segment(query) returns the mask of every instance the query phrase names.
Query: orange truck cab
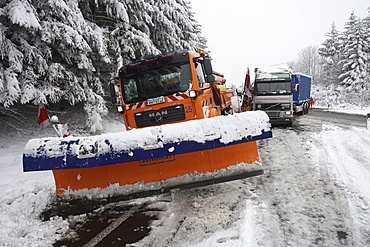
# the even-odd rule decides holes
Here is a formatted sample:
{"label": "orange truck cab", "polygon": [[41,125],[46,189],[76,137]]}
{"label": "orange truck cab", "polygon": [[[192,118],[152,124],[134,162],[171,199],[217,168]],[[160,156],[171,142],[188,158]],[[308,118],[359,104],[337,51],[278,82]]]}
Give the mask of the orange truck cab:
{"label": "orange truck cab", "polygon": [[120,98],[122,105],[116,109],[123,114],[124,122],[127,130],[134,128],[139,128],[204,118],[216,116],[229,113],[231,109],[231,97],[234,95],[233,90],[226,90],[225,83],[225,78],[220,74],[213,72],[210,59],[203,51],[198,53],[185,50],[181,50],[159,55],[129,64],[119,69]]}

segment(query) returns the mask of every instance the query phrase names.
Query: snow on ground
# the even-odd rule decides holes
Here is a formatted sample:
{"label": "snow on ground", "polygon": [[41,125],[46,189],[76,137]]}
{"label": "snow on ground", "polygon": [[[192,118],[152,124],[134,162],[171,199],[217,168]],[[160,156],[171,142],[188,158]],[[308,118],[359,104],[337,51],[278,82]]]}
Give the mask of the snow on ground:
{"label": "snow on ground", "polygon": [[313,82],[311,90],[311,94],[315,101],[314,106],[320,108],[326,109],[332,111],[343,113],[361,115],[365,115],[370,112],[370,106],[368,100],[365,96],[358,93],[352,92],[340,86],[331,85],[327,86],[314,83]]}
{"label": "snow on ground", "polygon": [[[265,167],[265,174],[261,176],[193,189],[171,192],[171,202],[160,202],[165,209],[159,220],[153,222],[151,234],[133,246],[159,246],[163,244],[170,246],[346,246],[370,246],[370,207],[370,178],[370,131],[363,128],[343,128],[327,123],[328,124],[309,125],[306,130],[277,128],[273,130],[274,138],[260,141],[260,154]],[[24,147],[30,137],[26,137],[13,136],[0,140],[0,246],[50,246],[68,230],[68,221],[58,217],[43,222],[39,216],[43,209],[53,200],[55,187],[51,171],[22,173],[22,155]],[[302,117],[299,121],[309,118],[309,114]],[[114,124],[110,123],[112,129],[116,128]]]}
{"label": "snow on ground", "polygon": [[326,111],[335,112],[343,114],[357,115],[366,116],[368,115],[366,114],[370,114],[370,107],[365,108],[361,110],[361,109],[356,108],[352,109],[338,107],[330,108],[319,106],[318,105],[317,109],[321,109]]}
{"label": "snow on ground", "polygon": [[322,144],[323,149],[314,149],[318,158],[326,157],[325,162],[333,177],[333,180],[337,182],[339,187],[348,195],[348,202],[351,216],[353,220],[353,226],[352,233],[355,246],[368,246],[370,243],[370,228],[369,224],[370,220],[370,155],[369,149],[370,141],[370,130],[367,130],[355,128],[350,131],[330,126],[323,126],[323,130],[320,134],[315,136],[315,139]]}
{"label": "snow on ground", "polygon": [[16,141],[2,140],[0,151],[0,155],[1,159],[0,164],[0,223],[0,246],[50,246],[57,237],[59,233],[65,232],[68,228],[67,222],[59,218],[54,218],[47,222],[42,222],[39,216],[42,211],[52,199],[55,189],[51,171],[32,173],[23,173],[22,160],[22,152],[27,141],[16,137]]}
{"label": "snow on ground", "polygon": [[[349,126],[344,129],[328,123],[326,119],[318,121],[309,114],[299,118],[297,128],[273,128],[274,138],[260,141],[260,154],[265,167],[265,175],[208,187],[201,189],[195,189],[172,194],[173,198],[164,215],[153,229],[149,236],[133,246],[285,246],[370,246],[370,227],[365,223],[370,221],[368,191],[370,185],[365,167],[370,167],[370,158],[368,153],[370,132],[364,128],[354,128]],[[345,167],[346,173],[337,171],[338,167]],[[206,224],[207,219],[211,222]],[[218,221],[208,219],[219,219]]]}

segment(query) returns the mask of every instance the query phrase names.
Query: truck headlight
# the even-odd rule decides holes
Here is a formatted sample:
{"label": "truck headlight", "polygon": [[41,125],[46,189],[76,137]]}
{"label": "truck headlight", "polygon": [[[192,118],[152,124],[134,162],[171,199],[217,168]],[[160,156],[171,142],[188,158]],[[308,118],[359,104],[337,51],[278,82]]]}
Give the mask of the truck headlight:
{"label": "truck headlight", "polygon": [[116,109],[116,111],[120,113],[123,113],[124,109],[123,106],[119,105],[121,106],[117,106]]}
{"label": "truck headlight", "polygon": [[285,114],[288,115],[292,115],[292,112],[290,111],[286,111]]}
{"label": "truck headlight", "polygon": [[196,91],[191,91],[190,90],[189,95],[191,98],[195,98],[197,95]]}

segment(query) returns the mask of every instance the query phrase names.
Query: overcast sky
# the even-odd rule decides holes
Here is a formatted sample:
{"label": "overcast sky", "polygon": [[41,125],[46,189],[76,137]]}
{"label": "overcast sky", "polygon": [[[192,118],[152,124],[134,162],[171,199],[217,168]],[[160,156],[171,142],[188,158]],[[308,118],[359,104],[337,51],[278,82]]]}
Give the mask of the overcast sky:
{"label": "overcast sky", "polygon": [[239,85],[243,83],[247,66],[252,71],[259,66],[269,66],[284,63],[295,60],[302,49],[311,45],[321,45],[326,39],[325,34],[331,30],[331,23],[335,23],[337,30],[342,31],[352,11],[359,17],[363,18],[367,16],[370,0],[189,0],[197,21],[202,27],[203,36],[208,39],[207,45],[213,59],[213,69],[218,72],[224,74],[227,80],[227,85],[235,84]]}

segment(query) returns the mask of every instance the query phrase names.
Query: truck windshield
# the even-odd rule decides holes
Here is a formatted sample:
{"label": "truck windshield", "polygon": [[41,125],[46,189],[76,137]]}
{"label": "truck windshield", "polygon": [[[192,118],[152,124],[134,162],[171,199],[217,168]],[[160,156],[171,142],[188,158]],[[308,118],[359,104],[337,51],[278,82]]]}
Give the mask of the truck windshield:
{"label": "truck windshield", "polygon": [[290,94],[292,93],[291,82],[289,81],[276,81],[270,82],[272,81],[268,82],[256,82],[254,88],[254,93],[257,95],[266,95],[285,94]]}
{"label": "truck windshield", "polygon": [[137,74],[122,78],[124,98],[125,103],[132,103],[149,99],[161,96],[171,95],[175,93],[187,91],[190,87],[192,79],[191,78],[191,73],[189,64],[184,64],[176,66],[153,70],[148,70],[143,73]]}

